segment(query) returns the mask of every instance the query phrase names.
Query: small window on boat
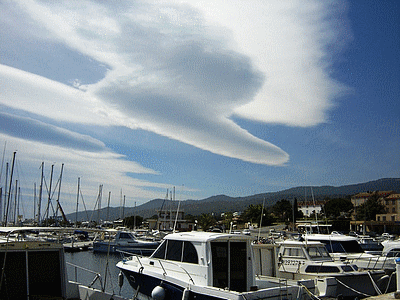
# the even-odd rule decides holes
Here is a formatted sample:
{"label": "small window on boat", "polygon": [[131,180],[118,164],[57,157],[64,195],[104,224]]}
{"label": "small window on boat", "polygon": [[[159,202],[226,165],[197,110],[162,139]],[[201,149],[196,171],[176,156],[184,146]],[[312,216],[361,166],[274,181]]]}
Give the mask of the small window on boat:
{"label": "small window on boat", "polygon": [[307,273],[336,273],[340,272],[338,267],[332,266],[314,265],[310,265],[309,267],[308,265],[305,271]]}
{"label": "small window on boat", "polygon": [[177,261],[181,261],[182,255],[182,251],[183,241],[168,240],[167,246],[167,250],[166,259],[168,260]]}
{"label": "small window on boat", "polygon": [[301,248],[286,248],[285,247],[283,256],[288,257],[304,257],[304,254]]}
{"label": "small window on boat", "polygon": [[182,262],[198,264],[198,257],[197,252],[194,246],[191,242],[185,241],[184,244],[183,255]]}
{"label": "small window on boat", "polygon": [[121,232],[120,231],[119,238],[122,239],[132,239],[132,237],[129,233]]}
{"label": "small window on boat", "polygon": [[324,258],[329,257],[329,255],[325,247],[308,247],[307,250],[309,254],[312,259],[315,258]]}
{"label": "small window on boat", "polygon": [[164,259],[165,257],[165,253],[167,241],[165,239],[153,254],[152,257],[155,258]]}
{"label": "small window on boat", "polygon": [[391,250],[390,250],[387,255],[389,257],[399,257],[400,255],[399,256],[400,252],[400,249],[396,248]]}
{"label": "small window on boat", "polygon": [[344,272],[350,272],[354,271],[352,267],[349,265],[345,265],[340,267],[342,268]]}

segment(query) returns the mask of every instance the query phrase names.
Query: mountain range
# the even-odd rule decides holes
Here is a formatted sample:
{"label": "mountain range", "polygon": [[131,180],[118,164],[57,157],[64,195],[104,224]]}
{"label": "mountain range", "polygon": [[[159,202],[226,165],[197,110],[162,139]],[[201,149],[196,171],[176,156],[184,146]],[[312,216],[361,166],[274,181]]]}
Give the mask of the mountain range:
{"label": "mountain range", "polygon": [[[219,195],[200,200],[185,200],[180,202],[163,199],[155,199],[136,207],[115,207],[103,208],[99,211],[82,211],[78,212],[77,217],[78,221],[97,220],[104,220],[108,217],[109,220],[115,220],[124,217],[135,215],[141,216],[146,219],[151,217],[157,214],[157,210],[164,209],[176,211],[179,204],[179,210],[195,216],[205,213],[209,213],[220,214],[224,212],[230,212],[243,211],[251,204],[261,204],[265,200],[265,206],[272,206],[278,201],[284,199],[292,201],[297,197],[298,202],[313,199],[317,201],[327,198],[343,198],[351,196],[361,192],[376,191],[394,191],[400,193],[400,178],[385,178],[377,180],[363,183],[334,187],[336,186],[306,186],[296,187],[277,192],[270,192],[242,197],[232,197],[225,195]],[[67,219],[75,221],[76,213],[67,214]]]}

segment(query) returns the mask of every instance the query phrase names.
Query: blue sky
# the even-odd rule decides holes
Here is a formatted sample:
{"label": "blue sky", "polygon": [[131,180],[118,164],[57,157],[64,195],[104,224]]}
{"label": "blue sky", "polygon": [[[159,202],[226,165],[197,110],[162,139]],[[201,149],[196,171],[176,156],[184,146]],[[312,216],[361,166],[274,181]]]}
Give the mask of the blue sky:
{"label": "blue sky", "polygon": [[167,189],[176,188],[176,200],[201,199],[222,193],[234,197],[281,190],[297,186],[341,185],[352,184],[388,177],[400,177],[400,122],[399,118],[400,72],[400,3],[396,1],[229,1],[204,0],[142,1],[74,1],[60,2],[23,0],[0,2],[0,139],[3,156],[0,186],[5,187],[6,162],[11,164],[12,152],[18,151],[15,176],[21,188],[22,213],[29,218],[33,213],[34,183],[40,184],[40,165],[44,161],[46,182],[49,186],[51,164],[56,180],[64,163],[60,202],[66,212],[74,212],[78,176],[81,180],[82,193],[88,210],[94,207],[99,185],[103,185],[103,208],[111,191],[111,206],[119,206],[122,192],[128,206],[139,205],[155,198],[163,198]]}

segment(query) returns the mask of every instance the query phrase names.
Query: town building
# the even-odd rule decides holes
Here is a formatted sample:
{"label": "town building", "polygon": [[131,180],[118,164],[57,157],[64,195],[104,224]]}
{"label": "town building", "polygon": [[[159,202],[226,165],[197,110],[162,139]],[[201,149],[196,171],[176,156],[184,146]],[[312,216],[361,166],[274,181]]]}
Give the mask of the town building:
{"label": "town building", "polygon": [[299,201],[298,204],[298,210],[302,212],[305,217],[310,217],[313,213],[320,214],[323,209],[323,207],[325,203],[325,201]]}

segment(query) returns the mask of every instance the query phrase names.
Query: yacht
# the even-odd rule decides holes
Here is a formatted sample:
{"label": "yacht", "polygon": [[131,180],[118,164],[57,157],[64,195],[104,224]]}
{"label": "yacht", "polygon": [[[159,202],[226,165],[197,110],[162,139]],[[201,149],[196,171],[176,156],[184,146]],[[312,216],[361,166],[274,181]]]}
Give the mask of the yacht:
{"label": "yacht", "polygon": [[310,280],[300,280],[296,281],[265,277],[256,277],[253,264],[254,260],[251,244],[252,237],[248,235],[191,231],[193,232],[172,233],[166,236],[155,252],[149,258],[136,255],[131,256],[117,263],[117,267],[121,270],[134,290],[134,295],[139,299],[162,299],[166,300],[179,299],[268,299],[274,300],[283,299],[306,299],[310,295],[306,293],[315,291],[314,281]]}
{"label": "yacht", "polygon": [[380,255],[376,255],[365,253],[358,242],[356,237],[339,234],[305,234],[301,237],[306,241],[318,241],[324,243],[326,248],[335,261],[345,261],[349,263],[357,265],[359,269],[372,270],[384,270],[388,273],[391,273],[395,271],[396,265],[394,259]]}
{"label": "yacht", "polygon": [[153,253],[155,249],[159,246],[160,242],[158,241],[150,241],[136,238],[133,232],[125,231],[117,231],[114,237],[110,239],[95,240],[93,243],[93,252],[114,253],[118,251],[128,252],[134,254],[147,255],[147,256]]}
{"label": "yacht", "polygon": [[318,295],[321,297],[335,297],[339,295],[346,297],[358,298],[372,296],[380,294],[387,289],[389,277],[383,270],[360,271],[356,265],[341,261],[335,261],[327,251],[324,244],[319,242],[307,242],[296,240],[286,240],[279,244],[279,249],[277,263],[277,272],[276,276],[291,279],[314,279],[318,289]]}

